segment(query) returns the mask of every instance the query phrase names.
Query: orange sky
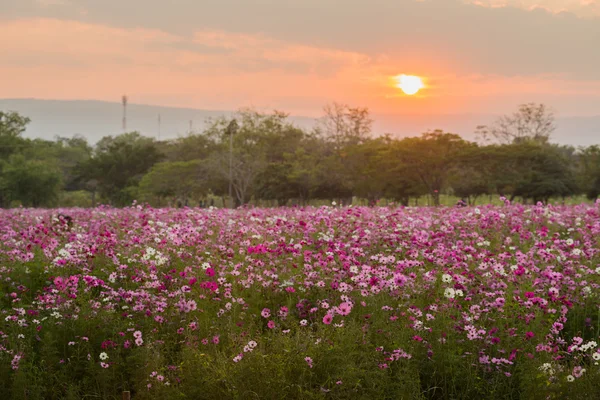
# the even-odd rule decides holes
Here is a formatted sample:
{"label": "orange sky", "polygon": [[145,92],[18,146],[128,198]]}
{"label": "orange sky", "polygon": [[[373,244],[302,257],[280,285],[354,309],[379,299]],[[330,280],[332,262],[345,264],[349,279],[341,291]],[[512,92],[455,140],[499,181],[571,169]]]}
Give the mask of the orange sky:
{"label": "orange sky", "polygon": [[[163,20],[152,17],[161,10],[151,9],[154,0],[147,0],[148,18],[144,19],[144,8],[137,8],[138,20],[113,19],[108,9],[92,9],[90,0],[7,0],[15,4],[0,21],[0,74],[3,78],[1,98],[93,99],[116,101],[126,92],[132,102],[213,109],[233,109],[245,106],[281,109],[295,114],[318,115],[324,104],[334,100],[367,107],[378,114],[405,114],[498,113],[513,109],[516,104],[532,101],[546,102],[565,115],[588,115],[600,113],[600,53],[593,43],[600,43],[600,22],[598,1],[480,1],[475,5],[456,0],[404,1],[406,8],[397,7],[393,1],[377,0],[369,7],[383,10],[393,6],[402,27],[367,15],[360,20],[361,3],[347,2],[347,20],[336,21],[339,31],[319,20],[307,21],[305,27],[296,21],[307,10],[275,10],[271,18],[289,18],[291,26],[271,21],[252,24],[253,14],[240,9],[238,13],[246,15],[243,26],[219,22],[220,10],[213,10],[214,18],[198,23],[185,19],[186,8],[182,6],[178,14],[166,15]],[[428,88],[409,98],[394,86],[393,76],[403,73],[424,76]],[[407,15],[424,18],[413,26]],[[182,16],[181,28],[172,20],[178,15]],[[31,3],[29,8],[19,5],[18,1]],[[192,4],[183,0],[174,0],[174,9],[178,2]],[[535,4],[553,12],[537,8],[530,11]],[[557,13],[566,9],[574,13]],[[523,21],[531,23],[522,28]]]}

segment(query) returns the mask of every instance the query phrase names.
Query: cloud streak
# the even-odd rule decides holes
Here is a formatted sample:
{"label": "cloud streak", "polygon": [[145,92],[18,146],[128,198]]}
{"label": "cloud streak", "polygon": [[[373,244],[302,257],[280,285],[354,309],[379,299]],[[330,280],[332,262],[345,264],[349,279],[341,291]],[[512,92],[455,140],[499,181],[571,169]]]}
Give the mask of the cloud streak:
{"label": "cloud streak", "polygon": [[600,17],[600,0],[463,0],[468,4],[473,4],[482,6],[495,8],[510,7],[519,8],[527,10],[532,10],[541,9],[555,14],[562,13],[572,13],[582,18],[591,18]]}

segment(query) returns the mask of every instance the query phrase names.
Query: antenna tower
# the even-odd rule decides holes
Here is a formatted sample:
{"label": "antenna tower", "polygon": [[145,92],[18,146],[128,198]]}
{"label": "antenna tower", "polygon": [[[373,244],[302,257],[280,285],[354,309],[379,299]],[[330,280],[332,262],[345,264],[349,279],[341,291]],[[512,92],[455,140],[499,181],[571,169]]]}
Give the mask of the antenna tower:
{"label": "antenna tower", "polygon": [[128,97],[125,95],[122,96],[123,114],[122,124],[123,126],[123,132],[127,132],[127,109]]}

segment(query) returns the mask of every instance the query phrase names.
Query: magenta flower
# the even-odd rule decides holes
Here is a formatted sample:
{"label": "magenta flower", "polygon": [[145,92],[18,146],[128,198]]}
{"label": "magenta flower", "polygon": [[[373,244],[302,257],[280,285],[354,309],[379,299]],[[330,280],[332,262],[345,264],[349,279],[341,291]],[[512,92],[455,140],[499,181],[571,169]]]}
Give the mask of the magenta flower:
{"label": "magenta flower", "polygon": [[525,337],[526,335],[526,340],[528,340],[534,337],[535,336],[534,332],[530,331],[527,331]]}

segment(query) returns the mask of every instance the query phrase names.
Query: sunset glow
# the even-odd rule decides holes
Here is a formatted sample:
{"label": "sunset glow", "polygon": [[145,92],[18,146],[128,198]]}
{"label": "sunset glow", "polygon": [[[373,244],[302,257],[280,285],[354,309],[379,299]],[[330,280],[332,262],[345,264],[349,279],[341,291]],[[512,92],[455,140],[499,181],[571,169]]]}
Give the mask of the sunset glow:
{"label": "sunset glow", "polygon": [[[280,109],[293,115],[319,117],[325,104],[337,101],[369,109],[379,122],[383,116],[401,116],[411,132],[442,125],[449,128],[447,115],[480,115],[484,118],[459,117],[465,122],[455,129],[485,123],[487,116],[510,112],[518,103],[532,101],[552,105],[562,116],[597,115],[600,108],[600,72],[597,45],[600,29],[600,0],[462,0],[446,2],[440,1],[384,0],[377,2],[348,2],[340,19],[337,8],[318,0],[289,0],[298,6],[294,13],[281,2],[238,1],[233,15],[228,2],[188,2],[178,7],[156,0],[130,0],[120,13],[112,13],[112,0],[97,2],[86,0],[4,0],[15,5],[3,11],[0,21],[0,76],[11,77],[3,81],[1,99],[98,100],[119,103],[122,93],[128,93],[131,103],[210,110],[233,110],[249,106],[261,109]],[[427,19],[450,22],[423,27],[422,21]],[[310,31],[300,22],[318,17]],[[438,116],[444,123],[421,122]],[[539,27],[533,36],[530,26]],[[491,47],[488,37],[496,38]]]}
{"label": "sunset glow", "polygon": [[421,78],[417,76],[407,75],[402,75],[396,77],[397,83],[397,87],[401,89],[406,95],[413,95],[417,93],[421,89],[425,87]]}

